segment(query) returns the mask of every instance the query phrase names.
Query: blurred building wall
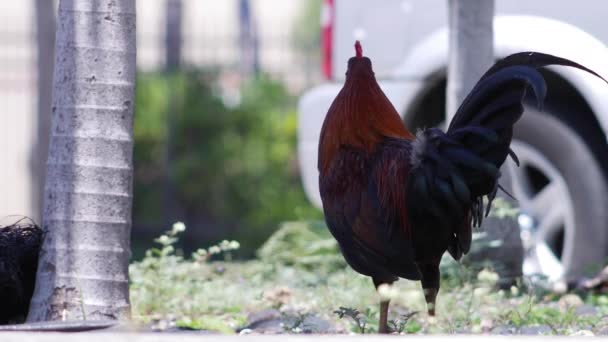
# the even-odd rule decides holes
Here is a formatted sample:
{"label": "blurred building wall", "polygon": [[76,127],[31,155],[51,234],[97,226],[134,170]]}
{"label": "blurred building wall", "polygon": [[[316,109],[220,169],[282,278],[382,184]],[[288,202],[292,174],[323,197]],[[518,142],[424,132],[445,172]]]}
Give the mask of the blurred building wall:
{"label": "blurred building wall", "polygon": [[22,214],[31,215],[31,197],[29,161],[29,155],[34,133],[34,123],[36,103],[35,98],[36,94],[35,41],[33,19],[33,1],[0,1],[0,217],[16,214]]}
{"label": "blurred building wall", "polygon": [[[30,164],[30,152],[36,137],[36,45],[33,1],[0,1],[0,217],[15,214],[33,216]],[[239,69],[238,13],[238,0],[184,0],[183,29],[183,66],[217,68],[226,71],[225,82],[230,83]],[[310,85],[312,71],[301,67],[305,63],[319,74],[312,82],[321,78],[316,65],[302,61],[294,51],[290,35],[293,22],[304,0],[251,0],[252,10],[256,17],[260,48],[260,69],[276,78],[284,80],[292,91],[297,93]],[[165,0],[137,0],[138,18],[138,66],[142,71],[161,70],[164,65],[164,18]]]}

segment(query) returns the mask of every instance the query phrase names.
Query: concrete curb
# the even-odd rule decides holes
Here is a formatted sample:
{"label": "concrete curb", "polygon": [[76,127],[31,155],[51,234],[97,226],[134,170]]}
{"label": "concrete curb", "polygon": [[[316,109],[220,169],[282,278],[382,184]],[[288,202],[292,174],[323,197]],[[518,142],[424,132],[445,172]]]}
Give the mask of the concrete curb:
{"label": "concrete curb", "polygon": [[[557,339],[566,339],[570,341],[589,341],[590,337],[542,336],[500,336],[478,335],[435,335],[417,336],[345,335],[251,335],[243,336],[233,335],[229,336],[223,335],[205,335],[185,333],[116,333],[108,332],[82,333],[19,332],[0,332],[0,342],[49,342],[54,341],[69,342],[82,341],[86,339],[87,342],[173,342],[177,340],[186,342],[215,341],[225,342],[238,341],[263,342],[301,342],[322,340],[327,342],[358,341],[378,342],[404,340],[409,342],[414,341],[437,342],[448,340],[452,342],[505,341],[553,341]],[[608,340],[606,337],[597,338],[591,338],[591,340]]]}

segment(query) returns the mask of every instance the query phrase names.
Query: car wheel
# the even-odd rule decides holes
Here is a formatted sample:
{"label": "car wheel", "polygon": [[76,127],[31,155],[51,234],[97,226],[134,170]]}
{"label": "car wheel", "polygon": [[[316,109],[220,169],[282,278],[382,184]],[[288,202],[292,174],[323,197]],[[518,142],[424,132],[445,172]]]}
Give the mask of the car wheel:
{"label": "car wheel", "polygon": [[583,275],[603,266],[608,250],[608,186],[600,165],[584,141],[575,131],[553,116],[527,108],[525,113],[515,127],[512,148],[516,153],[520,161],[520,167],[510,160],[506,163],[508,187],[518,202],[520,213],[517,219],[525,252],[523,270],[524,275],[540,275],[546,277],[551,281],[563,280],[569,283],[575,282]]}

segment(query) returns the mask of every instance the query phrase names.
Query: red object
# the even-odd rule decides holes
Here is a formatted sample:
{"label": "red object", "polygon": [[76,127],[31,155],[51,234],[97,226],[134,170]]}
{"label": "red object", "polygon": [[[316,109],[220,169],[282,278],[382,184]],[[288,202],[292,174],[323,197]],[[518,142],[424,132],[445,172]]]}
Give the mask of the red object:
{"label": "red object", "polygon": [[354,47],[355,45],[356,57],[358,58],[362,58],[363,54],[362,53],[362,47],[359,41],[357,40],[356,39]]}
{"label": "red object", "polygon": [[328,80],[332,80],[332,59],[333,37],[333,28],[335,15],[334,14],[334,0],[324,0],[321,15],[321,45],[322,55],[321,66],[324,77]]}

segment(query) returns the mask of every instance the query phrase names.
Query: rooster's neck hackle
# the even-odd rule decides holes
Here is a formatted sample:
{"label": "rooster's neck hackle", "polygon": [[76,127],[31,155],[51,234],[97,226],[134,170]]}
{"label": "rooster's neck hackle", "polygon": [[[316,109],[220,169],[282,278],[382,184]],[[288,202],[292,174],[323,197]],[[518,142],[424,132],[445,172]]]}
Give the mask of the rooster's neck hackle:
{"label": "rooster's neck hackle", "polygon": [[376,145],[386,138],[394,138],[413,139],[413,135],[406,129],[399,115],[377,83],[373,72],[370,59],[363,56],[361,44],[357,40],[355,46],[356,56],[349,59],[345,84],[329,109],[322,128],[319,147],[319,169],[322,173],[328,169],[333,158],[341,146],[351,147],[366,153],[372,153]]}

